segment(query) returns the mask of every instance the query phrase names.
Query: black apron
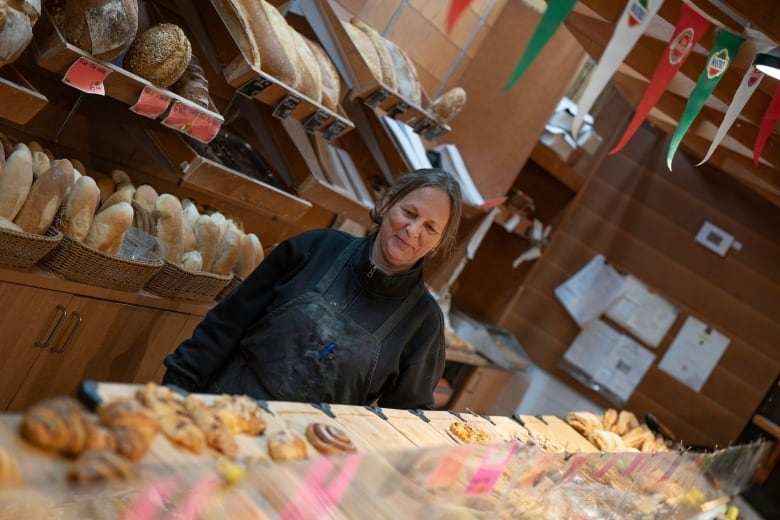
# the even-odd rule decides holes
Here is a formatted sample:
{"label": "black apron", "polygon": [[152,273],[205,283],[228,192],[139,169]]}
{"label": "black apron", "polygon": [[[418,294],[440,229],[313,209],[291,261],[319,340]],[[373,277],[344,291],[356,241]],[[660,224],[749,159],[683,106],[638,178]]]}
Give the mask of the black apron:
{"label": "black apron", "polygon": [[336,310],[337,302],[329,302],[325,294],[347,263],[360,242],[356,240],[346,248],[312,290],[275,309],[251,326],[240,342],[238,355],[210,386],[210,392],[245,393],[257,398],[305,402],[321,402],[347,404],[366,404],[383,340],[411,310],[423,292],[423,284],[419,283],[397,309],[372,333],[355,322],[351,317]]}

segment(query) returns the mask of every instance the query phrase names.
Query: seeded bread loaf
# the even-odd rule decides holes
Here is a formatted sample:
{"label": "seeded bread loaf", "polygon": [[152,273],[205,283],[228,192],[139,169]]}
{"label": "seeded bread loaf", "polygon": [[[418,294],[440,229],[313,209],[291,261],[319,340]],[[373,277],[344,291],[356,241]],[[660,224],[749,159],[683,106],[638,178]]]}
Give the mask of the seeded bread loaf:
{"label": "seeded bread loaf", "polygon": [[123,65],[125,69],[146,79],[155,85],[166,88],[174,84],[182,75],[190,62],[191,54],[191,43],[181,28],[174,24],[168,23],[162,23],[148,29],[139,35],[133,42],[123,60]]}

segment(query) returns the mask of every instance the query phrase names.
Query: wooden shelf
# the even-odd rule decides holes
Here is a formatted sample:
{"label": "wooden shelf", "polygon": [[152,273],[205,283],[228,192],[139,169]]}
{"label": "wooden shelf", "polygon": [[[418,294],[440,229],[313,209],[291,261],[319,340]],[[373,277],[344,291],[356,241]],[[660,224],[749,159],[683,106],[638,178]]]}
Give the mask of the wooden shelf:
{"label": "wooden shelf", "polygon": [[14,67],[10,65],[0,68],[0,111],[0,118],[19,124],[24,125],[38,113],[48,102],[47,98],[38,92]]}
{"label": "wooden shelf", "polygon": [[585,182],[584,178],[573,171],[553,150],[538,141],[532,151],[530,158],[540,166],[545,169],[548,173],[570,189],[575,192],[579,191]]}

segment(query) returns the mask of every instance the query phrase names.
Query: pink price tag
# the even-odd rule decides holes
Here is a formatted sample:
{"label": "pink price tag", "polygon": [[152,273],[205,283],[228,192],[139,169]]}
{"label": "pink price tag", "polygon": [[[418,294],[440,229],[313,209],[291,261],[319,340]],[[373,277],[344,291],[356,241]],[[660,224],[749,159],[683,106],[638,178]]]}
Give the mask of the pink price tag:
{"label": "pink price tag", "polygon": [[328,457],[321,457],[313,463],[308,475],[302,483],[302,489],[286,506],[281,516],[281,520],[317,520],[321,518],[330,518],[339,505],[347,491],[362,461],[362,456],[358,454],[353,454],[342,460],[340,468]]}
{"label": "pink price tag", "polygon": [[62,80],[65,83],[77,89],[90,94],[105,95],[105,89],[103,83],[105,79],[111,72],[109,69],[84,57],[79,57],[67,70]]}
{"label": "pink price tag", "polygon": [[447,486],[457,479],[462,468],[474,449],[473,446],[462,446],[464,447],[450,449],[441,461],[430,474],[425,485],[428,488],[437,488]]}
{"label": "pink price tag", "polygon": [[476,495],[480,495],[488,493],[492,490],[505,468],[516,449],[516,445],[512,445],[509,451],[505,452],[502,448],[490,448],[478,469],[475,472],[465,490],[463,494],[469,496]]}
{"label": "pink price tag", "polygon": [[201,111],[196,117],[191,126],[186,132],[187,134],[201,142],[207,143],[214,139],[221,127],[221,121],[214,117]]}
{"label": "pink price tag", "polygon": [[129,108],[132,111],[149,118],[156,118],[165,112],[170,104],[172,98],[166,94],[149,86],[145,86],[141,93],[137,102]]}
{"label": "pink price tag", "polygon": [[199,113],[200,112],[196,109],[179,101],[174,101],[168,114],[162,122],[162,124],[169,127],[186,133],[191,127]]}

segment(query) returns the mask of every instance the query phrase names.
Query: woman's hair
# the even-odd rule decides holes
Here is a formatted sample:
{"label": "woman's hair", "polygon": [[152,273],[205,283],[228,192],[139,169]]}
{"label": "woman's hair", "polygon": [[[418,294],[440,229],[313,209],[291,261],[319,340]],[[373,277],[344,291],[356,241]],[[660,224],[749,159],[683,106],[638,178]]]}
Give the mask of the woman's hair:
{"label": "woman's hair", "polygon": [[460,185],[452,175],[444,171],[436,169],[418,169],[401,177],[387,191],[370,212],[371,220],[378,225],[382,223],[382,218],[386,210],[396,204],[399,200],[415,190],[426,187],[436,187],[445,192],[450,198],[451,206],[449,218],[442,232],[441,240],[433,252],[442,252],[445,256],[450,253],[455,243],[457,231],[462,211],[462,201]]}

